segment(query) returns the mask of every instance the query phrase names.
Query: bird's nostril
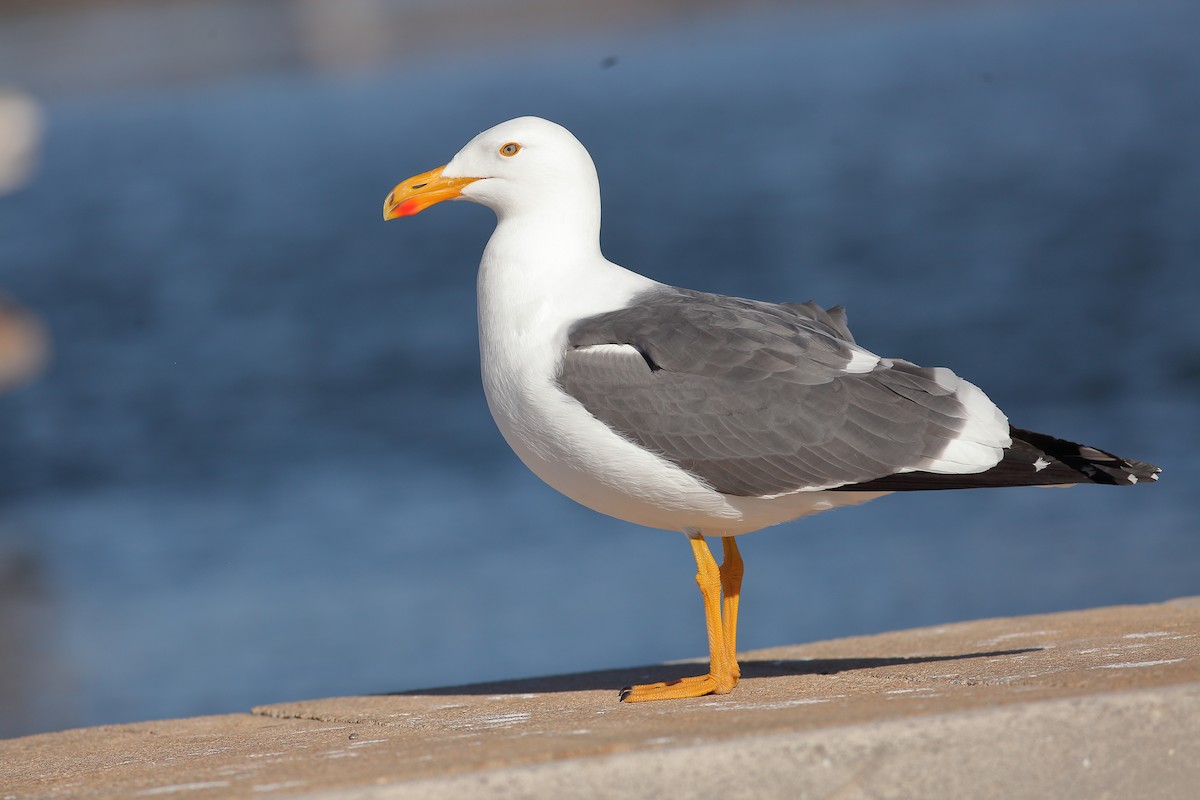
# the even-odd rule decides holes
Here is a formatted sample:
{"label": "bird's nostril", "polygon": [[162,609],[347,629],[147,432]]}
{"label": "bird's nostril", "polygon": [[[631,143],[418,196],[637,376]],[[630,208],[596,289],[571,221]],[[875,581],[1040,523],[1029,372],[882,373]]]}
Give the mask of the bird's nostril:
{"label": "bird's nostril", "polygon": [[411,188],[415,190],[427,186],[427,183],[422,183],[414,185]]}

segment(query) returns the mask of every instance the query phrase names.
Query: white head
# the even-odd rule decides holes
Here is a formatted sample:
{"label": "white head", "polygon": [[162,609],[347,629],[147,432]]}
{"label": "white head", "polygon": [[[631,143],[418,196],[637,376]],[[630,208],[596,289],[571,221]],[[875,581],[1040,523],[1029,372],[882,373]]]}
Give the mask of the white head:
{"label": "white head", "polygon": [[413,177],[397,185],[385,202],[384,219],[413,215],[442,200],[465,199],[491,207],[500,220],[532,214],[544,219],[594,217],[597,228],[599,220],[599,190],[595,167],[588,152],[571,133],[559,125],[537,117],[522,117],[502,123],[479,134],[464,147],[444,166]]}

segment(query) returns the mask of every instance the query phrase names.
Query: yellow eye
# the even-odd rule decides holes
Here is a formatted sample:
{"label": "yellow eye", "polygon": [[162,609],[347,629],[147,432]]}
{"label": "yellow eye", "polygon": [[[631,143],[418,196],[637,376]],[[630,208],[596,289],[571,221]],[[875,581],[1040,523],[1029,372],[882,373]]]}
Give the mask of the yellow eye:
{"label": "yellow eye", "polygon": [[521,151],[521,146],[515,142],[508,142],[501,147],[499,151],[502,156],[509,157],[514,156]]}

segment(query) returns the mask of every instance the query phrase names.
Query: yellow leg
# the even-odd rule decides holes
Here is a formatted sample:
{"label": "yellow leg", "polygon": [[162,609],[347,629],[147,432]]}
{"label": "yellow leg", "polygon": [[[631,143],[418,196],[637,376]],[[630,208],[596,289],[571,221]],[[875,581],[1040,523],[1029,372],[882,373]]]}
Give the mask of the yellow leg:
{"label": "yellow leg", "polygon": [[736,633],[741,584],[744,571],[744,566],[734,537],[724,537],[722,541],[723,545],[723,559],[720,569],[721,586],[723,597],[723,610],[722,614],[723,630],[726,648],[731,662],[735,681],[740,675],[740,668],[737,661],[736,650]]}
{"label": "yellow leg", "polygon": [[[725,538],[724,553],[725,563],[719,568],[704,540],[700,535],[689,536],[698,568],[696,579],[702,594],[710,656],[710,668],[708,674],[683,678],[677,681],[633,686],[621,691],[620,699],[627,702],[674,699],[729,693],[737,684],[740,672],[736,661],[735,646],[738,599],[743,568],[741,559],[736,546],[731,538]],[[724,605],[721,596],[723,590],[725,594]]]}

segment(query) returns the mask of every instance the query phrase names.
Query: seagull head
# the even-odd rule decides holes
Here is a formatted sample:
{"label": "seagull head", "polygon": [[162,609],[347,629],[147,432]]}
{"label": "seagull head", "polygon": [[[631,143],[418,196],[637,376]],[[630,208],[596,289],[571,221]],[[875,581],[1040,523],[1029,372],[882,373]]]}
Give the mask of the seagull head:
{"label": "seagull head", "polygon": [[526,212],[559,214],[573,207],[599,209],[599,190],[595,167],[586,149],[568,130],[550,121],[530,116],[507,121],[482,132],[469,142],[445,165],[410,178],[398,184],[386,198],[383,210],[384,220],[413,215],[443,200],[469,200],[492,208],[499,218]]}

